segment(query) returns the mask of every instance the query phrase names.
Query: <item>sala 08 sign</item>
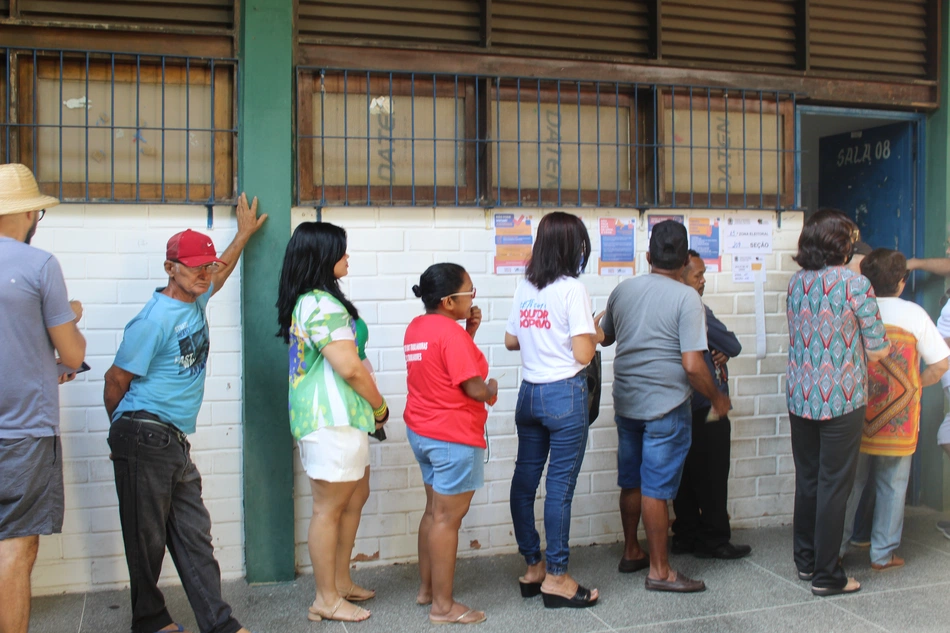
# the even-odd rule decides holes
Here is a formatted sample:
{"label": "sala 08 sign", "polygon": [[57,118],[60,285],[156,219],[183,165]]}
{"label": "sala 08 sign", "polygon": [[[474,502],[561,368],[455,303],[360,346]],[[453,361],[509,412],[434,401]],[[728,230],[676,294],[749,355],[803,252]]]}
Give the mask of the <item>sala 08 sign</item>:
{"label": "sala 08 sign", "polygon": [[[836,162],[837,166],[868,164],[872,163],[872,147],[871,143],[864,143],[863,146],[857,145],[839,150]],[[873,149],[873,159],[878,160],[886,160],[890,158],[891,154],[890,140],[876,142]]]}

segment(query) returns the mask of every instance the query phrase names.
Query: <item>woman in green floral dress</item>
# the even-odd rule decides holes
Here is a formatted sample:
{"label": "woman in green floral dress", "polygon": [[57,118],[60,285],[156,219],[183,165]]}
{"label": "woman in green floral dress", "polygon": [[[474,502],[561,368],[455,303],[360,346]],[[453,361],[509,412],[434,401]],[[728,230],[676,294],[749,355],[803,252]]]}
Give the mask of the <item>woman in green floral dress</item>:
{"label": "woman in green floral dress", "polygon": [[356,585],[350,577],[349,563],[363,507],[369,495],[369,462],[368,435],[388,420],[388,409],[357,349],[365,345],[366,329],[356,309],[339,288],[339,279],[347,274],[346,231],[330,223],[309,222],[299,225],[288,244],[282,268],[277,306],[280,329],[278,333],[289,345],[289,414],[292,433],[297,441],[302,465],[311,481],[313,507],[308,543],[316,584],[316,596],[307,613],[310,620],[362,621],[371,613],[353,603],[373,598],[375,592]]}

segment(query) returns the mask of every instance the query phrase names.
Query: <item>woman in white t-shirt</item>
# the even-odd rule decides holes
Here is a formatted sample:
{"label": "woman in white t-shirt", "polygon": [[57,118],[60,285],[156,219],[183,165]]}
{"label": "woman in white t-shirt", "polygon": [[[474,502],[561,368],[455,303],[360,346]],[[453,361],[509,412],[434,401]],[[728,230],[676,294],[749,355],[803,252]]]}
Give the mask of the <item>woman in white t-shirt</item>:
{"label": "woman in white t-shirt", "polygon": [[[529,569],[519,580],[523,597],[542,595],[546,608],[586,608],[596,603],[599,592],[581,586],[567,573],[572,499],[588,436],[588,407],[585,368],[594,357],[596,345],[603,340],[603,332],[591,314],[591,303],[587,290],[577,277],[586,265],[591,251],[590,237],[580,217],[557,211],[543,217],[538,227],[537,237],[524,279],[518,286],[506,329],[505,344],[508,350],[521,350],[523,369],[516,411],[516,424],[519,441],[517,460],[511,486],[510,503],[516,541]],[[542,559],[539,534],[535,527],[534,505],[544,463],[548,462],[544,519],[547,545]]]}

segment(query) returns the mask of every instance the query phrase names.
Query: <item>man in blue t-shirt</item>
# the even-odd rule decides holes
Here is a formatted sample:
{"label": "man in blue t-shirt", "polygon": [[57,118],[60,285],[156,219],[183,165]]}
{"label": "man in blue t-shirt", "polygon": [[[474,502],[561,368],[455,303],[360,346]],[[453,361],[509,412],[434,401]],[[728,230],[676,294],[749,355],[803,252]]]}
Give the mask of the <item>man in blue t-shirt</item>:
{"label": "man in blue t-shirt", "polygon": [[126,557],[129,569],[132,607],[132,633],[153,633],[157,631],[181,631],[168,612],[163,595],[157,585],[166,547],[172,556],[202,633],[246,633],[221,595],[220,569],[213,555],[210,516],[201,497],[201,476],[192,460],[186,435],[195,432],[197,416],[202,402],[209,348],[209,333],[205,310],[210,297],[221,289],[233,270],[248,240],[266,220],[267,214],[257,217],[257,198],[249,205],[243,192],[237,206],[238,233],[219,260],[210,237],[188,229],[169,238],[164,266],[169,284],[156,290],[149,302],[128,324],[114,362],[105,375],[104,404],[112,422],[109,435]]}
{"label": "man in blue t-shirt", "polygon": [[69,302],[61,266],[53,255],[28,245],[45,210],[60,203],[57,199],[41,194],[31,171],[21,164],[0,164],[0,523],[0,631],[7,633],[27,633],[31,598],[30,576],[37,554],[40,534],[61,533],[64,516],[64,492],[62,451],[59,435],[59,409],[58,386],[76,375],[61,368],[78,369],[84,360],[86,343],[76,324],[83,314],[79,301]]}

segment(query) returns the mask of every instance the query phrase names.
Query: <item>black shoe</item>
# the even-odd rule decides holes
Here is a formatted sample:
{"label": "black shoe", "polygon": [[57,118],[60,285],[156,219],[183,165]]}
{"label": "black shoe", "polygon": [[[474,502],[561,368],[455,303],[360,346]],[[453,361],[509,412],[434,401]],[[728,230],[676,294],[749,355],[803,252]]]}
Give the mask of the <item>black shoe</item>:
{"label": "black shoe", "polygon": [[541,582],[527,583],[519,581],[519,584],[522,597],[527,598],[535,597],[541,593]]}
{"label": "black shoe", "polygon": [[745,545],[735,545],[728,542],[720,546],[711,550],[703,550],[697,549],[693,554],[698,558],[707,559],[711,558],[718,559],[738,559],[746,556],[751,553],[751,546]]}
{"label": "black shoe", "polygon": [[560,608],[585,608],[593,606],[597,603],[597,598],[591,599],[591,590],[579,585],[573,598],[566,598],[562,596],[541,592],[544,606],[549,609]]}
{"label": "black shoe", "polygon": [[694,543],[682,540],[679,540],[674,537],[671,542],[671,554],[678,555],[692,553],[695,551],[695,547]]}
{"label": "black shoe", "polygon": [[621,558],[621,559],[618,565],[618,571],[621,573],[633,573],[650,567],[650,559],[648,554],[644,554],[643,558],[635,559],[631,559]]}

